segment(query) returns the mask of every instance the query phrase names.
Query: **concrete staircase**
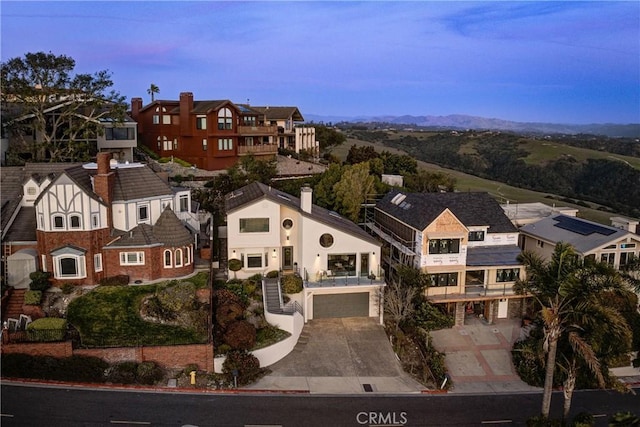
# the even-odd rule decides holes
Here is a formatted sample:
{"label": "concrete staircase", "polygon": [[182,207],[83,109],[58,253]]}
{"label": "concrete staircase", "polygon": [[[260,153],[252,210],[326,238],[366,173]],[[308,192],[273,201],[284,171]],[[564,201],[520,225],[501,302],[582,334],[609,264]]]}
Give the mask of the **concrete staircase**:
{"label": "concrete staircase", "polygon": [[282,301],[280,291],[279,278],[264,278],[264,286],[265,298],[266,310],[270,313],[279,314],[283,314]]}
{"label": "concrete staircase", "polygon": [[24,296],[27,289],[14,289],[9,297],[9,300],[7,306],[2,314],[2,321],[6,321],[9,317],[10,318],[18,319],[21,313],[23,313],[22,309],[24,302]]}

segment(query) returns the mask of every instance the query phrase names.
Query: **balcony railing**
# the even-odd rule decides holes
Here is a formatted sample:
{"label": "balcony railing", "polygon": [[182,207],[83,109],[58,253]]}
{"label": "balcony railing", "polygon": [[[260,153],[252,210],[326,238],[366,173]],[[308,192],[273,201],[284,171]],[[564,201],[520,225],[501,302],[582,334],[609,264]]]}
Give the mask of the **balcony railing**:
{"label": "balcony railing", "polygon": [[274,135],[278,133],[278,129],[276,125],[266,126],[251,126],[239,125],[237,129],[238,134],[245,136],[246,135]]}
{"label": "balcony railing", "polygon": [[513,282],[507,282],[488,285],[473,285],[465,286],[464,293],[459,292],[459,287],[457,286],[431,287],[427,289],[427,297],[434,300],[462,300],[472,298],[490,298],[500,296],[506,296],[515,295],[515,291],[513,289]]}
{"label": "balcony railing", "polygon": [[259,154],[277,154],[278,150],[277,145],[273,144],[267,144],[265,145],[242,146],[238,146],[238,155]]}

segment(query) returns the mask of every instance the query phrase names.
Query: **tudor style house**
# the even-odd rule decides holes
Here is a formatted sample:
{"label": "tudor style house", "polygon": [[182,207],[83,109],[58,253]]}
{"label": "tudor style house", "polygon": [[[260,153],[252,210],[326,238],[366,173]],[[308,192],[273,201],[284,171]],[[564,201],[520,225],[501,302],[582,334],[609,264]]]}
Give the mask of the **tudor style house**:
{"label": "tudor style house", "polygon": [[26,287],[29,282],[29,273],[36,270],[51,272],[53,284],[98,284],[102,279],[125,274],[133,282],[186,276],[194,271],[194,247],[197,242],[194,232],[199,230],[199,222],[191,210],[190,189],[172,189],[167,182],[145,165],[111,161],[109,153],[98,153],[97,164],[66,165],[64,169],[54,167],[55,173],[25,175],[22,184],[22,196],[14,206],[10,221],[3,223],[3,252],[9,284],[15,287]]}
{"label": "tudor style house", "polygon": [[638,222],[619,217],[613,217],[612,221],[619,227],[608,226],[577,217],[556,214],[524,226],[520,228],[523,249],[537,253],[544,258],[549,258],[558,242],[570,243],[581,256],[608,263],[617,269],[623,268],[635,258],[640,256],[640,235],[632,232],[625,225],[634,225]]}
{"label": "tudor style house", "polygon": [[274,158],[280,146],[298,151],[309,148],[311,139],[315,145],[315,128],[294,127],[294,122],[304,120],[296,107],[254,107],[244,104],[235,104],[228,100],[213,100],[195,101],[192,92],[182,92],[178,100],[157,100],[143,107],[142,98],[132,98],[131,115],[138,123],[138,129],[141,143],[162,157],[177,157],[205,170],[223,170],[237,163],[242,156],[251,155],[261,158]]}
{"label": "tudor style house", "polygon": [[302,187],[300,199],[260,183],[255,182],[227,195],[225,200],[227,216],[227,257],[241,261],[242,269],[236,272],[229,271],[229,277],[246,278],[259,273],[264,275],[273,270],[286,274],[298,273],[303,278],[304,286],[301,304],[305,321],[316,318],[361,316],[382,318],[382,308],[381,292],[384,285],[379,264],[381,246],[379,242],[354,223],[332,211],[313,205],[311,187]]}
{"label": "tudor style house", "polygon": [[394,189],[376,204],[373,223],[367,225],[385,244],[382,260],[386,270],[392,275],[399,264],[415,267],[430,276],[430,284],[424,292],[431,302],[445,305],[448,311],[456,314],[456,324],[464,324],[465,314],[475,314],[491,321],[497,318],[518,317],[522,311],[522,297],[513,293],[513,284],[525,271],[517,260],[520,249],[517,245],[519,232],[508,219],[498,202],[485,193],[404,193]]}

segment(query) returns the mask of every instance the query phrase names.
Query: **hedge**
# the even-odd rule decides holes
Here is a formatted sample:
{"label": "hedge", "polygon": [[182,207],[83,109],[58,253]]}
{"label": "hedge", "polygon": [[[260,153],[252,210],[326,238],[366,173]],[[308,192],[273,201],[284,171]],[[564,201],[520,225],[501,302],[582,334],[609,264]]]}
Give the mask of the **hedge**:
{"label": "hedge", "polygon": [[27,327],[27,336],[30,341],[47,342],[62,341],[65,337],[67,329],[67,320],[60,318],[54,318],[51,317],[45,318],[38,319],[30,323]]}

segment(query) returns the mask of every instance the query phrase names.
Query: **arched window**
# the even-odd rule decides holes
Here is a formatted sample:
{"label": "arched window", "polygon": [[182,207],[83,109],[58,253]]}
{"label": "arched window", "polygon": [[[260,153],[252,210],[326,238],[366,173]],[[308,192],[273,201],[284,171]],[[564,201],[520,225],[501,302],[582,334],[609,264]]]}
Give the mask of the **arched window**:
{"label": "arched window", "polygon": [[233,117],[232,113],[230,109],[225,107],[219,110],[218,115],[218,130],[232,130],[232,121]]}
{"label": "arched window", "polygon": [[182,251],[181,249],[177,249],[175,252],[175,266],[178,267],[182,266]]}
{"label": "arched window", "polygon": [[190,247],[186,247],[184,253],[184,263],[185,265],[189,265],[190,263]]}
{"label": "arched window", "polygon": [[172,265],[172,252],[169,250],[165,250],[164,253],[164,267],[166,268],[170,268]]}
{"label": "arched window", "polygon": [[74,215],[70,216],[70,228],[75,229],[77,229],[81,228],[81,217],[78,215]]}

